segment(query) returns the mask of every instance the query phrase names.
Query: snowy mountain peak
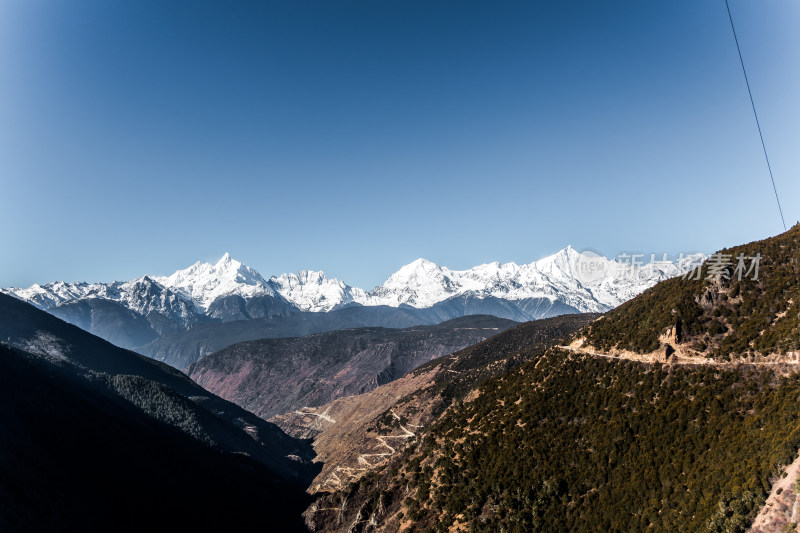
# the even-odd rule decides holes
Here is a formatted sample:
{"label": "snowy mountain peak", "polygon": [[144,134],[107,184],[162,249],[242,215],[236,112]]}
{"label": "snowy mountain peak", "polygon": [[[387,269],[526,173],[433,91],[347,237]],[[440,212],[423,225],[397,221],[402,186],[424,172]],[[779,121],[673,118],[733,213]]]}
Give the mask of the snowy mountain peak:
{"label": "snowy mountain peak", "polygon": [[420,258],[402,267],[394,274],[391,276],[398,279],[405,278],[409,278],[420,275],[425,275],[442,271],[440,266],[423,258]]}
{"label": "snowy mountain peak", "polygon": [[417,267],[428,268],[434,267],[438,268],[437,264],[424,258],[419,258],[406,265],[406,267],[412,267],[419,268]]}
{"label": "snowy mountain peak", "polygon": [[270,278],[269,283],[279,294],[303,311],[326,312],[356,302],[363,302],[366,298],[366,293],[362,289],[354,288],[335,278],[327,278],[322,271],[302,270],[297,273],[284,274]]}
{"label": "snowy mountain peak", "polygon": [[404,304],[420,307],[427,307],[443,299],[441,295],[450,294],[454,289],[450,276],[449,270],[425,259],[420,258],[402,267],[388,278],[384,283],[369,293],[370,298],[369,305],[381,305],[398,306]]}
{"label": "snowy mountain peak", "polygon": [[156,278],[158,282],[191,299],[195,304],[204,309],[208,309],[212,302],[221,296],[238,295],[247,298],[264,295],[275,296],[275,292],[258,272],[251,268],[232,258],[229,253],[225,253],[216,264],[198,262],[186,269],[180,270],[169,276]]}
{"label": "snowy mountain peak", "polygon": [[565,278],[576,278],[578,270],[578,263],[582,254],[570,245],[556,253],[534,262],[531,266],[549,278],[554,278],[558,279]]}
{"label": "snowy mountain peak", "polygon": [[577,260],[582,254],[576,250],[570,245],[551,255],[545,257],[533,263],[538,265],[553,264],[560,264],[562,265],[569,264]]}

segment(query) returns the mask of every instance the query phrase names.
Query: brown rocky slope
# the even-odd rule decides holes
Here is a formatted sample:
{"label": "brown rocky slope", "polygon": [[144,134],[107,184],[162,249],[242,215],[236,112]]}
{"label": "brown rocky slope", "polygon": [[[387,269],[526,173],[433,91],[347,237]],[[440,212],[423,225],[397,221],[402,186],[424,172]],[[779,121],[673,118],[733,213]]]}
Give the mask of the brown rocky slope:
{"label": "brown rocky slope", "polygon": [[517,367],[595,319],[599,315],[584,314],[564,316],[525,323],[450,355],[433,360],[399,379],[363,394],[340,398],[321,406],[303,408],[269,418],[293,437],[313,439],[313,445],[322,469],[308,490],[312,492],[338,490],[385,463],[419,433],[439,418],[450,405],[467,397],[483,382]]}
{"label": "brown rocky slope", "polygon": [[373,328],[347,329],[293,338],[267,339],[236,344],[206,357],[191,366],[188,371],[190,377],[206,389],[264,418],[306,407],[320,406],[337,398],[366,392],[401,377],[421,364],[467,347],[514,326],[516,322],[485,315],[474,315],[455,319],[433,326],[417,326],[403,329]]}

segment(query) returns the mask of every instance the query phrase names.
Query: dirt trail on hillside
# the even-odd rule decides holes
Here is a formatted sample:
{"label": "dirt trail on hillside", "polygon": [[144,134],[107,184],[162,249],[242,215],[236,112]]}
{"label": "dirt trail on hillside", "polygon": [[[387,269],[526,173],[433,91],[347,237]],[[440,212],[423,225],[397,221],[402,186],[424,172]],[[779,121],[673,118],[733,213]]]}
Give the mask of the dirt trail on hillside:
{"label": "dirt trail on hillside", "polygon": [[[309,489],[310,493],[340,489],[370,470],[386,462],[393,454],[397,453],[424,423],[418,415],[410,416],[411,420],[400,423],[402,417],[395,410],[400,399],[411,393],[424,389],[441,370],[438,365],[424,372],[410,374],[364,394],[340,398],[321,407],[307,407],[269,419],[295,438],[314,438],[313,446],[318,455],[316,460],[322,462],[322,469]],[[386,435],[382,435],[372,427],[376,419],[387,411],[399,423]]]}
{"label": "dirt trail on hillside", "polygon": [[742,365],[755,366],[788,366],[797,367],[800,372],[800,360],[792,358],[775,361],[749,361],[745,360],[725,361],[718,361],[711,358],[687,355],[680,353],[675,353],[668,357],[656,353],[642,354],[625,351],[620,351],[612,354],[597,352],[591,347],[586,347],[574,343],[567,346],[558,346],[558,348],[585,355],[610,359],[625,360],[647,363],[658,363],[670,365],[698,365],[735,368]]}
{"label": "dirt trail on hillside", "polygon": [[[407,439],[415,436],[416,435],[400,423],[399,427],[403,433],[402,435],[385,435],[374,437],[378,442],[389,450],[388,452],[378,453],[360,454],[357,459],[359,464],[363,464],[368,469],[373,468],[384,462],[385,458],[390,456],[396,453],[396,449],[387,443],[385,439]],[[380,457],[379,462],[373,464],[366,460],[367,457]],[[400,417],[392,409],[390,413],[396,420],[401,421]]]}

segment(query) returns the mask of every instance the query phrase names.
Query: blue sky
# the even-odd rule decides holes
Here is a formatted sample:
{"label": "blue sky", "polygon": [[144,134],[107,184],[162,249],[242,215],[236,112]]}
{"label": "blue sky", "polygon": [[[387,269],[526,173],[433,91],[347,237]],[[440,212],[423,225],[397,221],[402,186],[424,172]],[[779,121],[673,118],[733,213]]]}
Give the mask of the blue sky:
{"label": "blue sky", "polygon": [[[313,267],[367,289],[418,256],[458,269],[494,260],[529,262],[571,245],[604,253],[708,251],[782,232],[723,1],[495,2],[337,1],[237,2],[7,0],[0,4],[0,186],[0,287],[58,280],[106,281],[172,272],[197,260],[214,260],[226,251],[267,275]],[[800,218],[800,6],[793,0],[730,1],[788,225]]]}

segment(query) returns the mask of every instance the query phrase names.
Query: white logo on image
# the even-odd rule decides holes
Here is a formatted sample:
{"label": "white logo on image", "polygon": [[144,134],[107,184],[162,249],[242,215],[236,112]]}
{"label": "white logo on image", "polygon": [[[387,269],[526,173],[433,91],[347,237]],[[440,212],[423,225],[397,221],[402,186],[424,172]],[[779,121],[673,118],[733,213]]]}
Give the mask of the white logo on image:
{"label": "white logo on image", "polygon": [[581,283],[585,284],[597,281],[605,277],[609,268],[609,262],[602,256],[589,250],[585,250],[580,253],[576,266],[577,270],[576,277]]}

